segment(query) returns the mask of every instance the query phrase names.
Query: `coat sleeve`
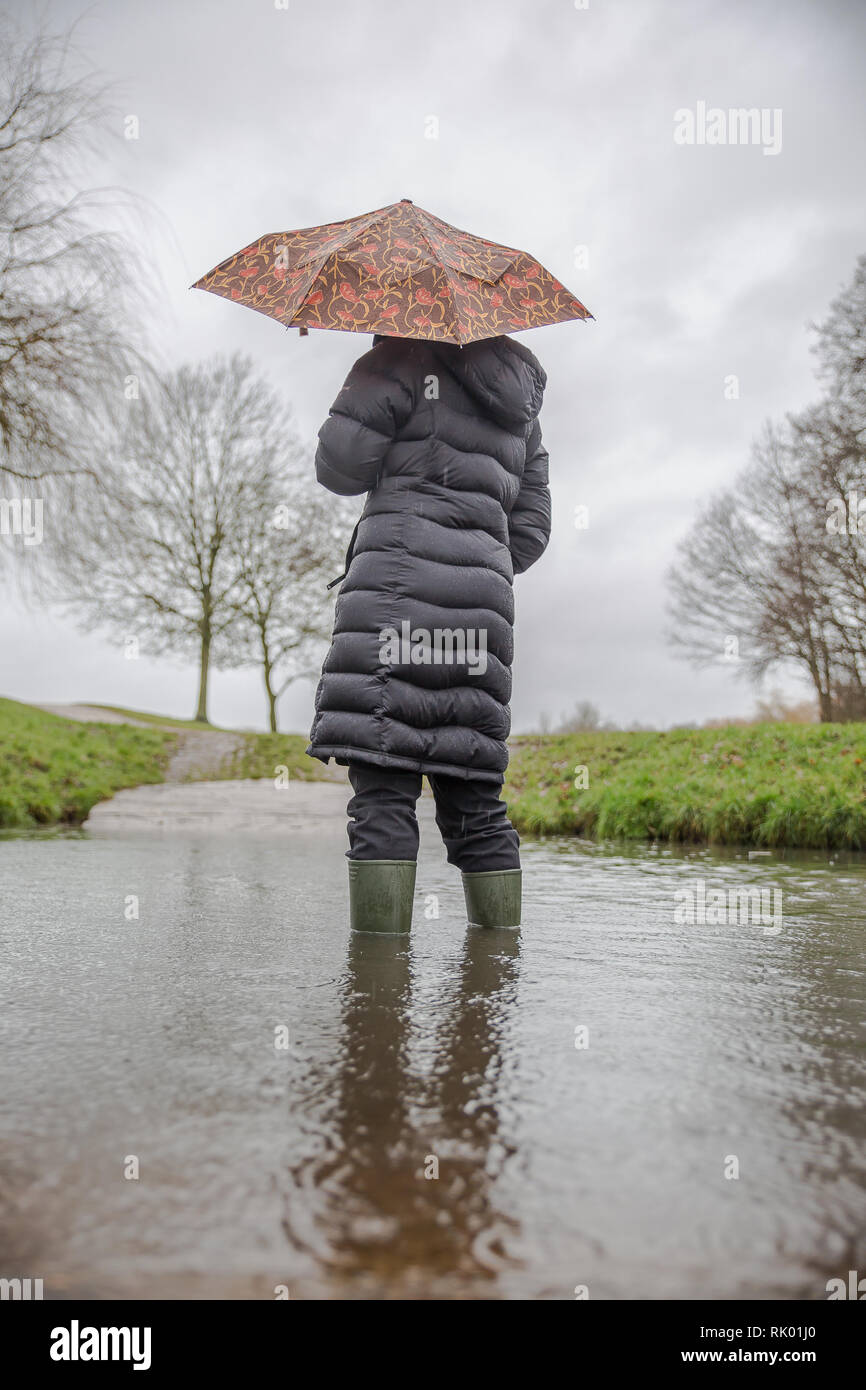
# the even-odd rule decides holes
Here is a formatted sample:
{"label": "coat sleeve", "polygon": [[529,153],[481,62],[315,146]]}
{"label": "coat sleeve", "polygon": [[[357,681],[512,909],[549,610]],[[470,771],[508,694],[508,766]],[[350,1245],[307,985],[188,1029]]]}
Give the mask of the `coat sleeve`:
{"label": "coat sleeve", "polygon": [[[332,492],[345,496],[361,494],[375,488],[384,456],[398,431],[408,419],[413,408],[412,391],[395,373],[386,371],[381,360],[382,350],[374,348],[353,366],[318,435],[316,458],[316,474],[319,482]],[[373,360],[378,351],[380,361]]]}
{"label": "coat sleeve", "polygon": [[515,574],[524,572],[541,556],[548,544],[551,526],[551,501],[548,483],[548,453],[543,445],[540,424],[537,418],[533,423],[527,443],[526,459],[520,490],[509,517],[509,542]]}

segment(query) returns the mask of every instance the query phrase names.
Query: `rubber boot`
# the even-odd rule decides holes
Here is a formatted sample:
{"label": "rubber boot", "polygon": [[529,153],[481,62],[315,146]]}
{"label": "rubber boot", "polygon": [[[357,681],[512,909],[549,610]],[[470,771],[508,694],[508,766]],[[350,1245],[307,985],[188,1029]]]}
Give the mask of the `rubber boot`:
{"label": "rubber boot", "polygon": [[519,868],[510,870],[468,873],[462,875],[468,921],[469,925],[494,928],[521,926],[522,872]]}
{"label": "rubber boot", "polygon": [[415,861],[376,860],[359,860],[349,859],[350,923],[353,931],[398,934],[410,933],[416,870]]}

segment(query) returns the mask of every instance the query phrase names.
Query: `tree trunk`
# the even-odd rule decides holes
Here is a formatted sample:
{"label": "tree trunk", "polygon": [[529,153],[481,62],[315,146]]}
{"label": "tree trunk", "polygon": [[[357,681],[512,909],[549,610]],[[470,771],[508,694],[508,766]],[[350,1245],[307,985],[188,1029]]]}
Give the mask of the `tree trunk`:
{"label": "tree trunk", "polygon": [[205,624],[202,630],[201,643],[200,670],[200,679],[196,720],[201,722],[208,723],[207,706],[208,683],[211,637],[209,624]]}
{"label": "tree trunk", "polygon": [[277,698],[272,685],[272,666],[267,641],[262,633],[263,671],[264,682],[268,701],[270,732],[278,733],[277,722]]}
{"label": "tree trunk", "polygon": [[834,722],[834,713],[831,684],[827,672],[826,649],[821,652],[816,651],[816,644],[810,633],[808,654],[804,654],[805,661],[817,696],[819,711],[819,720],[823,723]]}
{"label": "tree trunk", "polygon": [[[822,690],[818,697],[821,705],[821,722],[837,722],[836,704],[833,695],[833,683],[832,665],[825,641],[822,640],[821,649],[821,684]],[[826,718],[824,713],[826,708]]]}

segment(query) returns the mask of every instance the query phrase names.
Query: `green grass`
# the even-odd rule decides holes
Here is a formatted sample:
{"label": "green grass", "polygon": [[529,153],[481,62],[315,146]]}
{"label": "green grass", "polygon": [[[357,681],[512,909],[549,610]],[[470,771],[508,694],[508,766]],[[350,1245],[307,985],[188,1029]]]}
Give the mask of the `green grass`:
{"label": "green grass", "polygon": [[323,764],[318,760],[306,755],[305,750],[309,743],[309,737],[297,734],[243,733],[244,745],[224,766],[220,776],[231,778],[275,778],[278,768],[287,768],[291,780],[315,781],[326,780],[328,775]]}
{"label": "green grass", "polygon": [[164,770],[176,741],[173,733],[121,724],[79,723],[6,699],[0,699],[0,829],[81,824],[98,801],[108,798],[121,788],[162,781]]}
{"label": "green grass", "polygon": [[[104,704],[93,704],[93,708],[100,709],[119,714],[140,722],[181,729],[206,730],[216,729],[220,727],[198,720],[184,719]],[[86,705],[91,702],[81,701]]]}
{"label": "green grass", "polygon": [[[771,724],[663,732],[613,732],[519,737],[513,740],[505,790],[511,817],[520,832],[533,835],[576,834],[595,839],[653,840],[815,848],[866,849],[866,723],[838,725]],[[574,785],[578,767],[587,768],[588,787],[579,789]]]}
{"label": "green grass", "polygon": [[[513,739],[505,791],[514,825],[525,835],[580,835],[594,839],[651,840],[832,849],[866,850],[866,723],[841,725],[776,724],[664,732],[607,732],[520,737]],[[0,699],[0,829],[82,824],[94,804],[122,788],[162,781],[180,730],[209,727],[123,709],[130,717],[172,726],[168,729],[70,721],[13,701]],[[305,735],[240,733],[241,746],[218,775],[225,778],[273,778],[282,766],[293,780],[316,781],[328,776],[322,764],[306,755]],[[587,787],[574,786],[578,768],[586,767]]]}

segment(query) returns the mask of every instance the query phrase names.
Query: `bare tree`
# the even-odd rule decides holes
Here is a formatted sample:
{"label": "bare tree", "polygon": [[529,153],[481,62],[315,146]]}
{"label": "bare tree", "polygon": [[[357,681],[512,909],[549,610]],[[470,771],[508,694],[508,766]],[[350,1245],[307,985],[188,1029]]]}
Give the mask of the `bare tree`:
{"label": "bare tree", "polygon": [[862,406],[866,393],[866,255],[859,257],[853,277],[831,305],[827,319],[815,326],[816,339],[813,349],[818,359],[817,374],[832,395],[858,399]]}
{"label": "bare tree", "polygon": [[775,666],[784,662],[805,668],[816,690],[824,719],[831,718],[831,660],[828,630],[831,609],[821,587],[817,548],[818,516],[794,477],[789,432],[770,425],[754,447],[751,465],[740,475],[734,488],[710,500],[679,549],[678,562],[668,574],[671,593],[669,638],[697,665],[728,664],[734,672],[759,681]]}
{"label": "bare tree", "polygon": [[270,479],[266,491],[247,512],[234,532],[233,548],[237,559],[238,585],[236,608],[240,620],[236,639],[243,644],[239,649],[261,665],[266,694],[270,730],[277,733],[277,702],[295,679],[312,674],[331,626],[333,605],[326,587],[341,559],[348,524],[346,506],[319,487],[311,473],[303,472],[303,450],[296,440],[295,459]]}
{"label": "bare tree", "polygon": [[817,521],[814,543],[822,590],[828,609],[828,644],[831,656],[831,695],[835,718],[866,718],[866,436],[862,427],[864,415],[841,393],[790,419],[799,484]]}
{"label": "bare tree", "polygon": [[19,490],[32,492],[44,478],[93,472],[92,431],[95,416],[123,391],[124,378],[136,365],[128,328],[129,287],[140,283],[121,239],[105,229],[107,206],[117,198],[110,190],[81,191],[82,157],[98,133],[107,109],[104,90],[92,76],[72,77],[71,34],[22,38],[8,19],[0,20],[0,478],[14,479]]}
{"label": "bare tree", "polygon": [[603,721],[599,709],[593,702],[586,700],[579,700],[576,705],[572,714],[563,717],[557,726],[555,732],[560,733],[607,731],[613,730],[617,727],[610,721]]}
{"label": "bare tree", "polygon": [[240,586],[235,539],[246,515],[258,511],[284,467],[289,426],[285,408],[268,384],[254,377],[249,360],[236,358],[182,368],[151,386],[131,406],[116,458],[105,463],[102,487],[94,495],[88,516],[79,518],[66,539],[59,565],[63,595],[91,626],[104,626],[152,653],[197,654],[199,666],[196,718],[206,722],[210,666],[243,664],[242,643],[234,641]]}
{"label": "bare tree", "polygon": [[864,387],[864,343],[866,339],[866,258],[861,258],[852,282],[818,330],[819,373],[829,392],[820,403],[778,425],[767,425],[753,449],[752,460],[732,488],[709,500],[680,549],[677,563],[670,572],[672,639],[696,665],[729,660],[733,643],[734,670],[759,681],[776,665],[799,665],[813,683],[822,721],[866,717],[866,391]]}
{"label": "bare tree", "polygon": [[[790,700],[777,689],[773,689],[756,701],[755,713],[751,723],[814,723],[818,718],[818,709],[814,700]],[[727,720],[719,723],[729,723],[734,721]]]}

